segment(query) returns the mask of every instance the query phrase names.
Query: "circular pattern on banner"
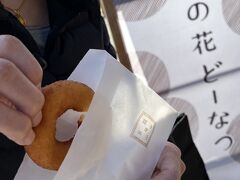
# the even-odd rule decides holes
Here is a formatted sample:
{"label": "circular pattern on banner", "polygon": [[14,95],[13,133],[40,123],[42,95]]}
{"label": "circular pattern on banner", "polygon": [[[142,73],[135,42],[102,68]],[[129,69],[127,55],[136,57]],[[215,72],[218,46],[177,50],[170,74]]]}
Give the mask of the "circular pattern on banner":
{"label": "circular pattern on banner", "polygon": [[233,143],[231,148],[229,152],[231,157],[237,162],[240,163],[240,129],[239,131],[240,123],[240,115],[238,115],[231,123],[227,131],[227,134],[231,136],[233,139]]}
{"label": "circular pattern on banner", "polygon": [[227,24],[231,30],[238,34],[240,34],[240,1],[238,0],[222,0],[222,9],[224,18]]}
{"label": "circular pattern on banner", "polygon": [[160,95],[162,96],[166,96],[168,94],[170,87],[170,82],[167,69],[162,60],[161,60],[156,56],[148,52],[144,51],[137,51],[137,55],[146,79],[148,83],[149,86],[156,92]]}
{"label": "circular pattern on banner", "polygon": [[192,137],[194,140],[197,136],[199,128],[199,119],[196,111],[192,104],[187,101],[180,98],[174,97],[170,97],[166,98],[166,100],[169,104],[179,112],[181,113],[185,113],[188,117],[189,124],[192,136]]}
{"label": "circular pattern on banner", "polygon": [[165,65],[162,60],[155,55],[151,53],[144,51],[137,51],[137,55],[144,74],[149,86],[156,92],[161,96],[174,108],[181,113],[185,113],[188,117],[190,129],[191,131],[192,137],[194,140],[197,136],[199,128],[199,119],[196,111],[193,105],[187,101],[180,98],[174,97],[168,97],[168,96],[170,89],[170,81],[167,69]]}
{"label": "circular pattern on banner", "polygon": [[157,12],[163,7],[167,0],[113,0],[114,3],[117,10],[122,12],[123,15],[126,21],[137,21],[145,19],[153,15]]}

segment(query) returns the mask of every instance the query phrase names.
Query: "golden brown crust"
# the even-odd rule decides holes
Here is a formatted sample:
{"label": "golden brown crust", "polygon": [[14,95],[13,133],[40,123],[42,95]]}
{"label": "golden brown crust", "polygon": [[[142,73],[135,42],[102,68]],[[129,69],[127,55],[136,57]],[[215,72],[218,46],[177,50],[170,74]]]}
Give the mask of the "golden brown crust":
{"label": "golden brown crust", "polygon": [[38,126],[34,128],[36,135],[34,142],[30,145],[24,147],[29,156],[35,163],[44,168],[54,170],[58,170],[71,144],[72,140],[65,142],[60,142],[55,139],[56,129],[56,121],[66,110],[71,109],[78,111],[84,112],[88,110],[90,104],[94,93],[89,87],[83,84],[72,81],[67,80],[56,82],[43,88],[43,92],[45,97],[45,103],[42,111],[43,117],[41,122]]}

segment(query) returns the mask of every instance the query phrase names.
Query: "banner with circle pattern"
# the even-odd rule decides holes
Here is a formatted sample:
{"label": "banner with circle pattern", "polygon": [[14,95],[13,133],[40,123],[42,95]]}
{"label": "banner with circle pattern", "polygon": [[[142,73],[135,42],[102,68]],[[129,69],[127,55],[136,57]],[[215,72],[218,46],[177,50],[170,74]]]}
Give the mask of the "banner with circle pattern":
{"label": "banner with circle pattern", "polygon": [[210,178],[214,180],[224,179],[239,179],[240,175],[240,75],[240,0],[175,0],[114,0],[116,8],[123,16],[125,21],[143,71],[150,87],[158,93],[180,112],[184,112],[188,115],[192,135],[195,143],[205,163],[206,168]]}

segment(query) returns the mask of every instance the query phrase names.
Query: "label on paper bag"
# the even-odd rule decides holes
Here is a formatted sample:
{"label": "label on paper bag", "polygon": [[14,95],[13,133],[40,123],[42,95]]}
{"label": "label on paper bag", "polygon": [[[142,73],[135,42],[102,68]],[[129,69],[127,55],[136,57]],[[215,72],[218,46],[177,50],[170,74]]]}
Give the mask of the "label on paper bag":
{"label": "label on paper bag", "polygon": [[138,119],[138,120],[134,129],[133,128],[132,137],[134,138],[140,143],[147,147],[148,143],[150,140],[154,129],[155,123],[151,116],[144,112],[143,111]]}

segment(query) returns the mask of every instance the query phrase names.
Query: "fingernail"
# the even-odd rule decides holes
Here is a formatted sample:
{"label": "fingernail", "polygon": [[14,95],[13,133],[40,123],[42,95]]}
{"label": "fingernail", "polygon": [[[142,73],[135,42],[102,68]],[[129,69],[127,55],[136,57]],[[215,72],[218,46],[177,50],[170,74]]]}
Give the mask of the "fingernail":
{"label": "fingernail", "polygon": [[29,145],[33,143],[31,142],[33,142],[35,138],[35,134],[33,130],[30,130],[25,139],[24,138],[24,143],[25,145]]}

